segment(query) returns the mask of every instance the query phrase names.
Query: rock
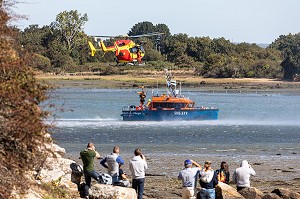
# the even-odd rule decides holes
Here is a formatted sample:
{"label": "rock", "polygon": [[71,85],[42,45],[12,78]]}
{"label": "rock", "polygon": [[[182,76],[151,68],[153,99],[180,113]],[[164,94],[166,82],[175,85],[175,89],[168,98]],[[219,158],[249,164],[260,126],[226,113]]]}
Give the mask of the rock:
{"label": "rock", "polygon": [[16,191],[14,189],[13,191],[10,198],[19,199],[43,199],[43,197],[38,193],[34,190],[33,189],[29,189],[25,195],[18,193],[14,192]]}
{"label": "rock", "polygon": [[43,166],[40,171],[39,176],[40,174],[41,181],[45,183],[57,180],[61,177],[60,184],[66,185],[64,186],[69,187],[71,180],[71,173],[72,171],[69,165],[75,161],[63,158],[47,158]]}
{"label": "rock", "polygon": [[264,195],[261,191],[253,187],[249,187],[251,188],[245,188],[239,191],[240,194],[246,199],[262,199],[262,198]]}
{"label": "rock", "polygon": [[295,192],[290,191],[289,189],[279,188],[274,190],[270,193],[274,193],[279,196],[283,199],[300,199],[300,194]]}
{"label": "rock", "polygon": [[265,194],[262,198],[263,199],[281,199],[279,196],[274,193],[269,193]]}
{"label": "rock", "polygon": [[94,184],[89,190],[89,195],[90,199],[94,199],[98,198],[105,199],[120,199],[118,198],[127,199],[136,199],[137,197],[135,189],[116,186],[100,184]]}
{"label": "rock", "polygon": [[224,183],[220,182],[219,181],[217,188],[216,186],[217,199],[244,199],[244,197],[240,194],[238,193],[236,189]]}

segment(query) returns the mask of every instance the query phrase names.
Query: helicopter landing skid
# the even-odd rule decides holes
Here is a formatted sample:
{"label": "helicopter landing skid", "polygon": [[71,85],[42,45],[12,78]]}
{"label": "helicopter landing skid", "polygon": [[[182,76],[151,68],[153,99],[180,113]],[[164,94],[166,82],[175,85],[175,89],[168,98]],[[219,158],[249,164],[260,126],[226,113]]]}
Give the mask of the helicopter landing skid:
{"label": "helicopter landing skid", "polygon": [[145,63],[139,63],[141,64],[133,63],[128,63],[129,65],[134,66],[145,66]]}
{"label": "helicopter landing skid", "polygon": [[126,66],[128,64],[125,62],[121,64],[119,63],[114,64],[116,65],[110,64],[108,65],[111,66]]}

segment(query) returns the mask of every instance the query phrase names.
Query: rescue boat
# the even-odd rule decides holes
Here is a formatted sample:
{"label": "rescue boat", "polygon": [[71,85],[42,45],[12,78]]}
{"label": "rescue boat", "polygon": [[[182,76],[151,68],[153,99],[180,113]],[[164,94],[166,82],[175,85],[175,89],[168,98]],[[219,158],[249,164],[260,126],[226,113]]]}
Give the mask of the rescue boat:
{"label": "rescue boat", "polygon": [[140,97],[140,104],[136,106],[134,105],[122,107],[122,116],[124,121],[150,121],[189,120],[218,120],[218,115],[219,109],[214,107],[206,107],[202,106],[197,108],[194,101],[181,95],[181,91],[180,93],[179,90],[176,90],[176,81],[171,81],[170,74],[167,74],[166,78],[167,80],[167,86],[169,90],[167,94],[165,93],[161,95],[153,95],[146,105],[144,105],[145,100],[146,96],[146,91],[145,93],[143,85],[142,87],[142,91],[138,93]]}

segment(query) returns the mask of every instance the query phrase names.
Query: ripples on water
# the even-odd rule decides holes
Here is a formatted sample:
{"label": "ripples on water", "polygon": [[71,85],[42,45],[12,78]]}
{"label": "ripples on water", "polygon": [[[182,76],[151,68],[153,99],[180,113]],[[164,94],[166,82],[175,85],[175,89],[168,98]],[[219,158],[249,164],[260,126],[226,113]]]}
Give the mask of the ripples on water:
{"label": "ripples on water", "polygon": [[65,113],[55,113],[59,116],[55,121],[57,128],[53,129],[55,140],[70,153],[76,154],[90,142],[94,142],[104,153],[108,153],[114,145],[121,145],[124,153],[130,153],[135,147],[140,147],[148,154],[168,154],[172,155],[195,154],[233,155],[256,155],[260,156],[282,154],[288,157],[300,153],[300,96],[282,95],[234,94],[191,92],[182,93],[194,100],[199,106],[203,105],[212,106],[220,108],[219,120],[215,121],[147,122],[124,122],[120,116],[122,106],[138,103],[138,97],[135,90],[95,89],[91,90],[79,89],[60,89],[55,91],[56,96],[51,102],[64,104]]}
{"label": "ripples on water", "polygon": [[298,125],[275,125],[257,124],[241,122],[212,121],[196,122],[128,122],[109,120],[58,120],[55,131],[54,138],[64,146],[68,146],[69,152],[76,152],[85,147],[86,143],[93,141],[105,151],[106,148],[110,150],[114,145],[120,145],[125,150],[131,151],[137,147],[143,148],[148,153],[161,153],[180,154],[201,153],[224,154],[239,154],[258,155],[282,153],[288,154],[300,152],[299,145],[300,142]]}

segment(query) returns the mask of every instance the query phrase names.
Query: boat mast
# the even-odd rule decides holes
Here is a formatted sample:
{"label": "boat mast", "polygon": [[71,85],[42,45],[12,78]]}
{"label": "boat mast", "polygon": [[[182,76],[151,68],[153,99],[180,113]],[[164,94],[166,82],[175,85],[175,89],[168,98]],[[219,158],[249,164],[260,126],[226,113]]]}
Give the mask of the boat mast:
{"label": "boat mast", "polygon": [[168,91],[168,95],[172,95],[172,96],[176,97],[176,80],[170,80],[172,79],[171,76],[171,72],[168,71],[168,69],[165,69],[166,75],[166,79]]}

